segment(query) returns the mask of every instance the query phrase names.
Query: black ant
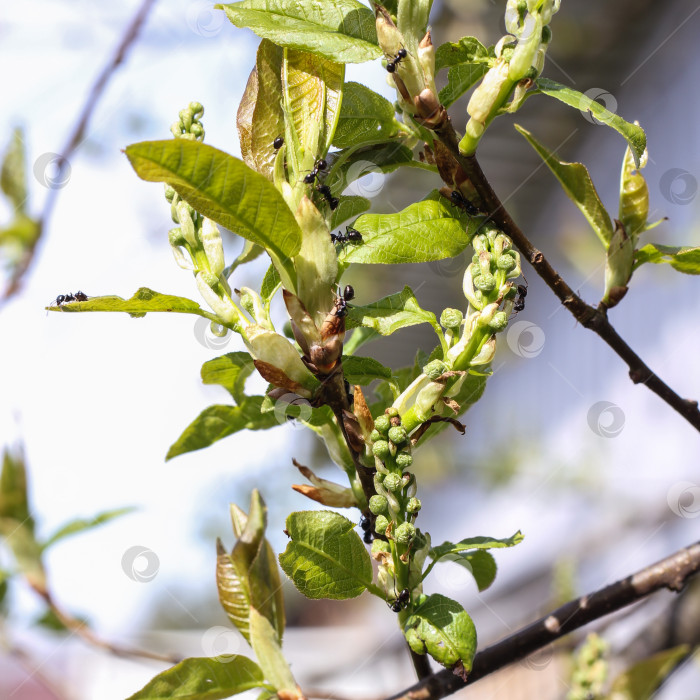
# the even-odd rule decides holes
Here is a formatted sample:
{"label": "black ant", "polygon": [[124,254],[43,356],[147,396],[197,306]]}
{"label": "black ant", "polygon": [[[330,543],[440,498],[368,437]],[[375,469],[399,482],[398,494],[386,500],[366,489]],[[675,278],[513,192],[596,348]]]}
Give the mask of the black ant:
{"label": "black ant", "polygon": [[279,150],[282,146],[284,143],[284,138],[281,136],[279,136],[273,140],[273,146],[275,150]]}
{"label": "black ant", "polygon": [[372,531],[372,526],[371,519],[363,514],[360,519],[359,524],[364,533],[363,539],[366,544],[372,544],[374,538],[374,534]]}
{"label": "black ant", "polygon": [[65,295],[60,295],[56,298],[54,303],[59,307],[66,303],[79,302],[88,301],[88,296],[81,291],[79,291],[74,294],[70,293]]}
{"label": "black ant", "polygon": [[396,67],[402,59],[406,58],[407,54],[407,50],[404,48],[400,48],[395,57],[387,63],[386,69],[389,73],[393,73],[396,71]]}
{"label": "black ant", "polygon": [[312,184],[318,177],[320,172],[326,172],[328,167],[328,162],[324,159],[320,159],[315,162],[314,167],[309,174],[304,177],[304,182],[307,184]]}
{"label": "black ant", "polygon": [[404,588],[399,594],[395,600],[391,602],[387,601],[387,603],[393,612],[398,613],[408,605],[410,601],[410,592],[408,588]]}
{"label": "black ant", "polygon": [[330,187],[327,185],[320,183],[316,185],[316,189],[320,192],[329,205],[332,211],[336,209],[339,204],[339,199],[333,196]]}
{"label": "black ant", "polygon": [[334,244],[340,244],[342,248],[348,243],[360,243],[363,241],[362,234],[354,228],[350,226],[346,226],[346,230],[344,233],[340,232],[336,234],[330,233],[331,241]]}
{"label": "black ant", "polygon": [[[351,285],[347,285],[344,289],[342,295],[340,293],[336,294],[336,300],[334,309],[334,313],[338,318],[342,318],[346,316],[348,312],[347,306],[347,302],[351,301],[354,297],[354,289]],[[340,292],[340,288],[338,288],[338,292]]]}
{"label": "black ant", "polygon": [[527,286],[520,284],[517,287],[517,293],[514,304],[513,309],[515,313],[522,311],[525,307],[525,298],[527,295]]}
{"label": "black ant", "polygon": [[478,209],[458,190],[453,190],[450,195],[450,198],[453,205],[461,208],[471,215],[474,216],[479,214]]}

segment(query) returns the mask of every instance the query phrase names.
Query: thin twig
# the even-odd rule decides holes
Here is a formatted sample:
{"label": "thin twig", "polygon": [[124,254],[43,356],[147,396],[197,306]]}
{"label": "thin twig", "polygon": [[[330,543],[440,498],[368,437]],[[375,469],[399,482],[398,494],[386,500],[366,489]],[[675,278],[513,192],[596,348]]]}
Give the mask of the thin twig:
{"label": "thin twig", "polygon": [[490,219],[511,238],[516,246],[562,303],[582,325],[599,335],[629,367],[629,376],[634,383],[642,383],[655,393],[700,432],[700,411],[696,400],[684,399],[676,393],[652,371],[621,337],[610,323],[605,312],[600,308],[593,307],[584,302],[563,279],[546,259],[542,252],[536,248],[514,222],[487,180],[475,156],[463,156],[459,151],[457,134],[448,118],[434,133],[449,150],[467,174],[479,195]]}
{"label": "thin twig", "polygon": [[[113,56],[101,73],[92,88],[69,137],[55,164],[56,168],[55,181],[61,181],[70,157],[83,142],[89,121],[106,87],[116,70],[124,61],[129,50],[134,43],[143,24],[156,0],[143,0],[142,4],[129,24]],[[47,226],[58,189],[49,188],[39,222],[39,231],[32,244],[25,252],[23,260],[15,267],[8,286],[0,302],[4,303],[18,292],[24,277],[32,262],[39,241]]]}
{"label": "thin twig", "polygon": [[[471,684],[500,669],[523,658],[575,630],[602,617],[646,598],[655,592],[664,588],[677,592],[681,590],[689,579],[700,571],[700,545],[699,541],[628,577],[590,594],[569,602],[542,618],[478,653],[475,657],[466,684]],[[386,700],[436,700],[447,696],[463,688],[466,683],[448,669],[418,683]]]}

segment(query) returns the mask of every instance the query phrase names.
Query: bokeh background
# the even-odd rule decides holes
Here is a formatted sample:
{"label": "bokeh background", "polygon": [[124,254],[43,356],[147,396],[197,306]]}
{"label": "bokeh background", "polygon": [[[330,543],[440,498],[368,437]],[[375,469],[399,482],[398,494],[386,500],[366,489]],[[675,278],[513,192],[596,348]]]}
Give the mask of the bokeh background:
{"label": "bokeh background", "polygon": [[[166,238],[172,225],[161,186],[140,182],[119,150],[136,141],[169,137],[169,126],[189,100],[202,102],[208,143],[239,156],[235,115],[259,42],[251,32],[234,29],[207,1],[157,1],[124,64],[115,72],[62,179],[55,179],[55,163],[97,76],[114,51],[140,2],[107,3],[84,0],[29,0],[0,9],[0,56],[3,108],[0,112],[0,149],[19,125],[24,131],[31,212],[38,216],[50,192],[57,199],[22,290],[0,308],[0,443],[24,450],[39,533],[49,534],[69,520],[128,505],[135,513],[55,546],[48,558],[51,585],[61,606],[90,621],[100,637],[193,656],[245,650],[218,604],[214,582],[215,536],[233,544],[228,512],[231,501],[246,508],[251,489],[259,486],[269,507],[269,541],[280,552],[286,513],[315,506],[289,488],[299,480],[291,456],[328,478],[343,480],[315,437],[289,421],[267,434],[239,433],[205,450],[164,462],[166,450],[202,408],[227,401],[222,388],[201,385],[198,368],[208,359],[243,347],[235,335],[218,339],[204,324],[185,317],[60,314],[43,310],[58,294],[72,293],[132,295],[139,286],[197,299],[193,278],[174,264]],[[697,539],[700,516],[700,436],[652,393],[631,383],[622,362],[593,334],[578,326],[527,265],[527,305],[500,340],[485,396],[465,417],[468,433],[422,447],[415,462],[423,506],[418,524],[438,541],[482,534],[505,538],[520,528],[527,538],[517,548],[496,553],[500,573],[491,589],[480,595],[464,570],[451,564],[436,568],[430,588],[459,600],[474,617],[482,645],[506,635],[570,595],[599,588]],[[698,76],[700,72],[700,8],[695,1],[566,0],[555,18],[545,75],[592,96],[630,121],[639,119],[648,136],[651,219],[669,217],[646,241],[698,246],[700,151]],[[512,125],[519,122],[564,159],[585,161],[606,207],[615,217],[624,142],[614,131],[561,104],[536,96],[517,115],[496,120],[480,148],[482,167],[522,228],[588,302],[595,303],[603,291],[603,250],[579,213]],[[412,676],[392,614],[367,596],[348,603],[306,602],[288,585],[288,654],[307,683],[357,697],[398,691]],[[0,664],[0,698],[125,698],[162,667],[155,663],[119,660],[36,626],[40,606],[29,589],[13,584],[2,628],[5,649]],[[698,281],[659,264],[636,272],[628,296],[610,315],[617,330],[668,384],[687,397],[700,397]],[[464,307],[460,284],[467,257],[419,266],[353,267],[347,274],[361,304],[410,284],[425,308]],[[619,669],[673,640],[673,596],[663,594],[604,626]],[[565,697],[569,678],[557,649],[462,692],[469,697]],[[435,0],[433,30],[435,44],[472,34],[491,44],[502,35],[504,2]],[[357,185],[376,211],[397,211],[440,184],[436,175],[400,171],[390,176],[370,174]],[[395,369],[411,362],[417,348],[431,349],[432,334],[418,327],[365,348]],[[698,698],[699,666],[690,660],[657,697]],[[347,77],[394,99],[379,61],[347,68]],[[267,264],[261,259],[236,271],[234,286],[258,286]],[[449,109],[458,130],[466,122],[464,98]],[[236,256],[242,241],[227,237],[227,260]],[[10,220],[10,207],[0,200],[0,225]]]}

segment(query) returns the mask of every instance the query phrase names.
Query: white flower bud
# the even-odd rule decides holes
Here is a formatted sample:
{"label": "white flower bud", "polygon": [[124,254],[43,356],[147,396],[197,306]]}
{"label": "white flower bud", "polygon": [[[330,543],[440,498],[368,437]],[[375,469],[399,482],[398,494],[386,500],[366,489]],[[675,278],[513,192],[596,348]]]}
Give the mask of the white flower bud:
{"label": "white flower bud", "polygon": [[195,227],[190,208],[188,204],[181,199],[176,206],[176,211],[182,234],[188,243],[193,248],[198,248],[195,233]]}
{"label": "white flower bud", "polygon": [[205,217],[200,232],[200,236],[206,256],[209,262],[211,272],[216,275],[220,275],[225,267],[223,245],[221,234],[215,222]]}
{"label": "white flower bud", "polygon": [[236,323],[239,319],[239,315],[237,310],[230,299],[221,297],[215,292],[213,288],[218,280],[215,276],[203,271],[199,271],[196,276],[196,282],[200,293],[206,302],[224,323]]}

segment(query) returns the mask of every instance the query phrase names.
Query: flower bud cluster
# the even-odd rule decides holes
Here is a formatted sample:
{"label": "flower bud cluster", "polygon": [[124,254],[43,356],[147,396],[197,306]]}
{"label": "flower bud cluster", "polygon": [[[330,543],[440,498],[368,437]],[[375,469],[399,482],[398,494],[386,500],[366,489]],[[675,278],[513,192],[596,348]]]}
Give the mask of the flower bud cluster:
{"label": "flower bud cluster", "polygon": [[543,69],[547,49],[552,37],[552,30],[548,26],[553,14],[559,10],[560,0],[508,0],[505,15],[506,29],[509,33],[500,39],[495,46],[496,61],[473,92],[467,107],[467,112],[470,118],[466,128],[465,136],[460,143],[460,151],[467,156],[474,153],[481,137],[490,122],[502,109],[506,109],[506,102],[512,93],[512,102],[507,109],[512,112],[520,106],[527,90]]}
{"label": "flower bud cluster", "polygon": [[[215,222],[203,216],[184,200],[180,196],[171,186],[165,185],[165,196],[171,207],[171,218],[178,226],[170,230],[168,236],[172,251],[178,266],[193,271],[200,294],[224,324],[240,328],[248,323],[232,300],[230,287],[226,278],[223,274],[225,265],[222,236]],[[202,141],[204,137],[204,129],[200,119],[203,115],[204,109],[201,104],[193,102],[179,113],[179,120],[171,126],[171,131],[176,138]]]}
{"label": "flower bud cluster", "polygon": [[574,667],[571,678],[571,687],[567,697],[571,700],[582,700],[593,697],[600,697],[603,692],[608,673],[608,663],[605,657],[609,649],[609,644],[596,634],[592,633],[587,638],[575,658]]}

